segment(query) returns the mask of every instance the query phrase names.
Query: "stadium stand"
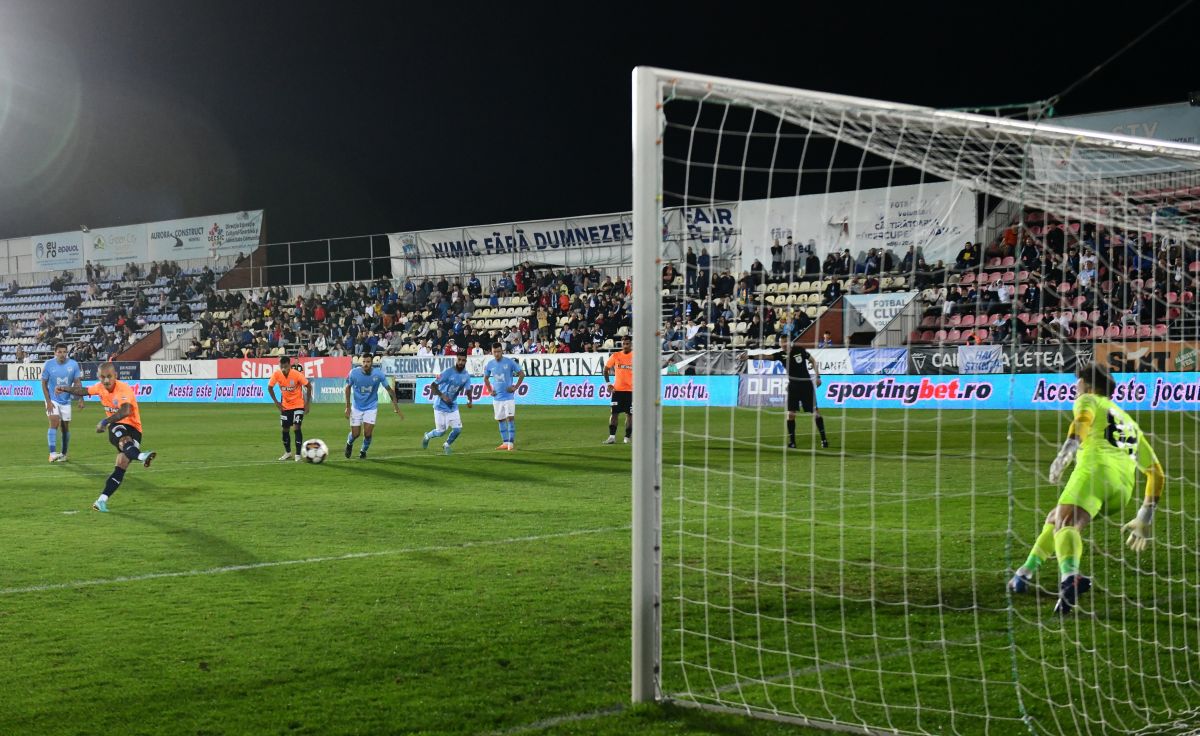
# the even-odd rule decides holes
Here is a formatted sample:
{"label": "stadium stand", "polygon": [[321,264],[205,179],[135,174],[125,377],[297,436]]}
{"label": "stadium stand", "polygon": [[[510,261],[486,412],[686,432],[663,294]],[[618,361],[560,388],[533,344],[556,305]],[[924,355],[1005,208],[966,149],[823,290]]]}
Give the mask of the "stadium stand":
{"label": "stadium stand", "polygon": [[9,285],[0,299],[0,361],[18,362],[17,349],[22,349],[21,359],[33,362],[50,358],[55,343],[65,342],[72,346],[72,356],[81,361],[114,359],[158,326],[167,323],[192,322],[193,314],[205,306],[202,295],[213,290],[220,273],[209,268],[185,271],[173,262],[154,262],[144,270],[136,264],[128,264],[119,275],[89,265],[84,282],[72,281],[70,274],[54,275],[46,285],[21,287],[15,281]]}

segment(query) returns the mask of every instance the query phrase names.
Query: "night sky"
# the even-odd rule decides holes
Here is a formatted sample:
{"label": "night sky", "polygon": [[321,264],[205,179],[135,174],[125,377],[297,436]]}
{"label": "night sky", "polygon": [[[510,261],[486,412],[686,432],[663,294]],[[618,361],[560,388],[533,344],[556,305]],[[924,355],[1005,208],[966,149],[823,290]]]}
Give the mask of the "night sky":
{"label": "night sky", "polygon": [[[1095,2],[1038,10],[1039,3],[949,4],[939,9],[914,10],[918,3],[661,4],[653,8],[606,3],[544,5],[435,3],[367,3],[0,0],[0,238],[261,208],[266,210],[271,242],[608,212],[630,208],[629,70],[645,64],[938,107],[961,107],[1033,101],[1060,92],[1178,5],[1127,2],[1101,14]],[[1059,115],[1182,101],[1200,82],[1195,52],[1200,4],[1195,3],[1062,102]],[[804,15],[785,15],[787,6],[804,7]]]}

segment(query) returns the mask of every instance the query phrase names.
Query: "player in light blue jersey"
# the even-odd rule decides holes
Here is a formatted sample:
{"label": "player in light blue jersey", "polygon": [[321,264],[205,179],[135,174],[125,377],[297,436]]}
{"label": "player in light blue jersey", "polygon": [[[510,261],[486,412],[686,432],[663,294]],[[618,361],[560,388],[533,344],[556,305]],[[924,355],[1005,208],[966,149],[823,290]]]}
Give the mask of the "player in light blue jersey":
{"label": "player in light blue jersey", "polygon": [[483,374],[483,382],[486,389],[493,397],[494,418],[498,421],[501,444],[495,449],[511,451],[515,449],[515,397],[527,374],[514,359],[504,356],[503,345],[497,341],[492,347],[493,358],[486,364]]}
{"label": "player in light blue jersey", "polygon": [[[54,353],[55,357],[44,364],[41,381],[45,402],[45,409],[49,424],[47,436],[49,451],[49,462],[66,462],[70,435],[69,428],[72,417],[72,407],[73,397],[67,393],[59,392],[58,389],[72,387],[81,388],[82,371],[78,363],[68,357],[68,349],[66,343],[60,343],[55,346]],[[62,431],[62,453],[56,451],[57,431],[60,427]],[[81,410],[84,406],[84,401],[80,397],[78,405]]]}
{"label": "player in light blue jersey", "polygon": [[427,448],[431,439],[450,433],[443,445],[443,452],[447,455],[451,454],[451,446],[463,430],[457,400],[461,394],[466,393],[468,409],[473,407],[473,399],[470,392],[471,376],[466,370],[467,358],[465,353],[460,352],[457,356],[455,366],[445,369],[429,387],[430,391],[434,398],[435,428],[423,435],[422,447]]}
{"label": "player in light blue jersey", "polygon": [[373,430],[377,417],[378,393],[381,386],[392,400],[394,413],[404,419],[392,387],[388,385],[381,370],[373,369],[373,355],[365,354],[362,358],[360,366],[352,368],[346,380],[345,391],[345,415],[350,421],[350,431],[348,435],[344,454],[347,459],[351,457],[354,443],[361,431],[364,439],[358,458],[365,459],[372,440]]}

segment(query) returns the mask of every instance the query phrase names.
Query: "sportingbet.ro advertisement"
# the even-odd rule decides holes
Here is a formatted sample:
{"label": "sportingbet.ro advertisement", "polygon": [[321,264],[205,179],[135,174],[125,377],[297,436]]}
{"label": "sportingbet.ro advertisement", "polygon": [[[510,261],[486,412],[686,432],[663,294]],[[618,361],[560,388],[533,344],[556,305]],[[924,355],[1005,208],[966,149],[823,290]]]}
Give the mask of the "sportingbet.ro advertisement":
{"label": "sportingbet.ro advertisement", "polygon": [[[827,376],[817,391],[819,407],[869,408],[964,409],[1069,410],[1077,395],[1075,376],[1060,374],[1020,374],[1016,375],[920,376]],[[1120,373],[1113,375],[1118,386],[1112,398],[1128,411],[1172,410],[1200,410],[1200,372],[1183,373]]]}

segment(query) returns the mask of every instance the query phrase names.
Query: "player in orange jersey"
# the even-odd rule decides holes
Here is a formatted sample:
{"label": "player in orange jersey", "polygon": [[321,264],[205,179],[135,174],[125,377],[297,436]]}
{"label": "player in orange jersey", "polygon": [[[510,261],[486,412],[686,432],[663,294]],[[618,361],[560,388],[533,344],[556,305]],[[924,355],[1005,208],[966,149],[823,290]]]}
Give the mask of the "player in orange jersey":
{"label": "player in orange jersey", "polygon": [[[291,439],[289,430],[294,428],[295,442],[295,453],[294,458],[298,463],[303,457],[302,449],[303,443],[302,424],[304,416],[308,413],[312,401],[313,387],[299,366],[293,366],[290,357],[282,356],[279,362],[279,367],[269,380],[268,391],[280,414],[282,433],[282,440],[285,452],[278,460],[285,461],[292,459]],[[276,398],[275,386],[280,386],[281,398]]]}
{"label": "player in orange jersey", "polygon": [[604,381],[608,384],[610,372],[614,374],[609,431],[609,435],[604,444],[615,444],[617,426],[620,414],[625,413],[626,419],[624,442],[629,445],[632,431],[633,366],[632,339],[629,335],[622,339],[622,350],[611,355],[603,369]]}
{"label": "player in orange jersey", "polygon": [[99,382],[85,389],[77,386],[59,386],[56,391],[82,397],[89,395],[99,397],[106,415],[95,428],[98,433],[107,430],[110,442],[118,451],[113,472],[107,480],[104,489],[92,507],[96,511],[107,512],[107,502],[121,484],[126,470],[132,461],[140,461],[148,468],[156,456],[155,452],[141,450],[140,445],[142,437],[142,426],[135,391],[127,384],[117,379],[115,366],[109,361],[101,365],[99,371]]}

